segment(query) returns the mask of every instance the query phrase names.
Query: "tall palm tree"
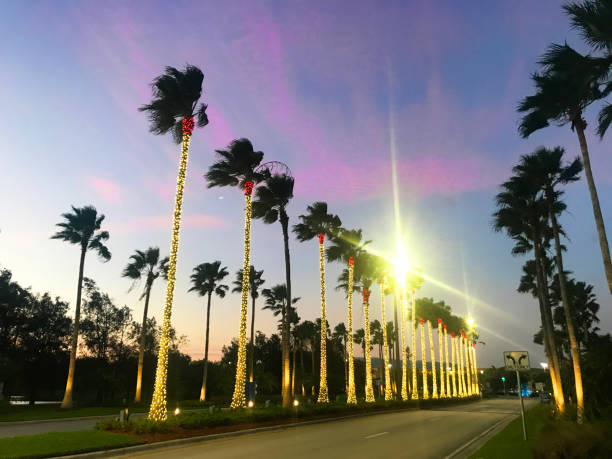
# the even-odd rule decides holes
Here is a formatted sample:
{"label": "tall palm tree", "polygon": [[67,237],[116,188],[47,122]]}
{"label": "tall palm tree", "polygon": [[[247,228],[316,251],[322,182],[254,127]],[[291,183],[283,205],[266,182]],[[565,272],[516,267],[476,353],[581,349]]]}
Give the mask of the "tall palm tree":
{"label": "tall palm tree", "polygon": [[241,307],[239,343],[236,371],[235,386],[231,404],[232,408],[246,407],[245,391],[246,373],[246,335],[248,300],[250,284],[249,280],[250,268],[250,236],[252,205],[252,193],[255,183],[263,180],[264,176],[256,170],[263,158],[263,152],[254,151],[252,144],[248,139],[242,138],[231,142],[226,150],[216,150],[218,161],[211,166],[205,176],[209,187],[222,186],[237,186],[245,191],[245,219],[243,276],[241,295]]}
{"label": "tall palm tree", "polygon": [[[325,236],[332,237],[336,232],[340,226],[341,222],[338,216],[328,213],[326,202],[316,202],[312,205],[307,207],[307,214],[299,216],[301,222],[293,226],[293,230],[301,243],[312,239],[318,236],[319,248],[319,262],[321,294],[321,319],[322,323],[327,323],[326,314],[325,285],[325,249],[324,244]],[[326,339],[324,326],[321,329],[321,351],[320,384],[317,403],[329,403],[327,383],[327,376]]]}
{"label": "tall palm tree", "polygon": [[[275,174],[267,177],[265,181],[257,188],[256,195],[253,205],[253,217],[263,219],[264,223],[269,224],[279,221],[282,228],[284,250],[287,300],[287,304],[292,304],[291,290],[290,258],[288,228],[289,218],[285,208],[293,197],[294,178],[286,174]],[[290,342],[289,323],[284,321],[284,327],[281,332],[282,340],[281,345],[283,358],[282,369],[282,407],[291,407],[291,395],[289,383],[291,379],[290,372],[290,361],[289,354]]]}
{"label": "tall palm tree", "polygon": [[345,325],[342,321],[341,323],[337,324],[333,331],[332,338],[343,344],[342,345],[343,353],[344,368],[345,384],[345,388],[349,387],[348,386],[348,368],[347,345],[348,332]]}
{"label": "tall palm tree", "polygon": [[582,424],[584,413],[584,403],[582,377],[580,366],[580,356],[572,318],[573,314],[570,307],[566,285],[565,272],[563,268],[562,249],[560,239],[561,230],[558,223],[555,208],[559,208],[562,193],[557,187],[579,180],[579,175],[582,170],[582,165],[580,159],[576,157],[570,164],[563,164],[564,148],[558,147],[551,150],[541,147],[531,154],[522,156],[519,164],[514,168],[514,172],[522,176],[542,190],[546,204],[555,244],[555,257],[558,279],[568,335],[570,343],[574,374],[577,408],[577,422]]}
{"label": "tall palm tree", "polygon": [[418,399],[417,375],[416,360],[416,330],[417,326],[416,321],[416,291],[420,289],[424,280],[419,270],[418,269],[410,272],[407,277],[406,283],[407,291],[409,290],[411,294],[412,305],[411,306],[411,331],[412,341],[411,352],[412,374],[412,393],[411,397],[414,399]]}
{"label": "tall palm tree", "polygon": [[371,359],[370,351],[371,347],[370,321],[369,314],[370,290],[375,273],[375,263],[372,255],[364,251],[361,253],[356,261],[360,267],[360,281],[362,288],[362,292],[364,319],[364,325],[365,335],[364,337],[366,353],[365,360],[366,377],[365,392],[365,401],[369,403],[375,401],[372,382]]}
{"label": "tall palm tree", "polygon": [[167,274],[169,258],[167,257],[160,259],[160,252],[158,247],[149,247],[146,251],[137,250],[130,258],[130,260],[124,269],[122,276],[133,280],[133,286],[139,281],[144,278],[145,282],[144,290],[140,298],[145,300],[142,325],[140,330],[139,345],[139,353],[135,396],[134,403],[140,403],[145,346],[147,317],[151,290],[154,282],[161,274],[163,278],[167,278]]}
{"label": "tall palm tree", "polygon": [[515,176],[501,185],[502,191],[495,197],[497,210],[493,215],[493,229],[498,232],[505,231],[515,242],[515,246],[512,250],[513,255],[525,254],[533,250],[541,320],[544,333],[545,350],[548,360],[551,379],[556,404],[559,411],[564,413],[565,407],[559,362],[550,305],[548,286],[548,275],[546,250],[549,243],[549,229],[547,223],[547,205],[542,198],[538,196],[539,188],[521,177]]}
{"label": "tall palm tree", "polygon": [[[381,301],[382,335],[380,341],[383,349],[384,367],[384,377],[385,389],[384,396],[387,401],[393,399],[390,374],[389,349],[388,340],[387,325],[385,307],[385,296],[389,293],[385,284],[387,279],[391,277],[391,266],[387,259],[380,257],[375,257],[375,278],[379,285]],[[381,378],[383,373],[381,371]]]}
{"label": "tall palm tree", "polygon": [[61,229],[50,238],[59,239],[80,246],[81,251],[80,258],[75,311],[71,340],[69,368],[65,392],[61,407],[67,409],[72,408],[73,402],[72,398],[76,356],[78,340],[82,287],[85,257],[88,250],[95,251],[104,262],[110,260],[111,254],[104,244],[109,238],[109,232],[100,230],[105,216],[97,213],[96,208],[92,206],[76,207],[72,206],[72,212],[62,214],[63,221],[57,224]]}
{"label": "tall palm tree", "polygon": [[200,395],[200,402],[206,401],[206,390],[208,363],[209,335],[211,299],[213,293],[223,299],[229,287],[227,285],[219,283],[229,274],[226,267],[221,267],[221,261],[215,261],[211,263],[201,263],[194,268],[191,277],[192,286],[189,291],[195,291],[200,296],[207,297],[206,330],[205,337],[205,348],[203,377]]}
{"label": "tall palm tree", "polygon": [[[353,404],[357,403],[355,388],[353,351],[353,330],[352,307],[355,273],[355,260],[363,251],[365,246],[371,241],[362,240],[362,229],[348,230],[342,228],[338,228],[336,235],[331,238],[332,244],[327,250],[327,258],[329,262],[340,261],[347,264],[347,266],[340,278],[341,286],[344,285],[344,289],[347,294],[347,317],[348,329],[347,331],[349,340],[348,347],[348,382],[347,403]],[[357,266],[358,271],[361,268]]]}
{"label": "tall palm tree", "polygon": [[187,168],[189,146],[194,127],[194,117],[197,117],[197,124],[201,127],[208,125],[208,119],[206,114],[207,104],[198,104],[202,91],[203,73],[197,67],[188,65],[183,71],[167,66],[164,73],[152,82],[153,96],[151,103],[140,107],[139,110],[149,113],[150,131],[158,135],[171,132],[176,143],[181,143],[181,155],[179,165],[173,222],[173,228],[169,262],[166,298],[156,373],[154,391],[149,417],[154,420],[167,420],[166,391],[168,349],[170,338],[172,305],[176,275],[176,268],[184,188]]}
{"label": "tall palm tree", "polygon": [[597,229],[604,268],[610,293],[612,294],[612,261],[597,191],[592,172],[588,147],[584,132],[587,124],[583,117],[583,112],[591,103],[604,97],[612,90],[612,85],[606,85],[605,90],[600,89],[602,84],[606,82],[609,71],[609,60],[604,58],[594,58],[588,55],[584,56],[567,45],[552,44],[539,62],[544,72],[532,74],[532,79],[536,87],[536,93],[523,99],[519,104],[518,111],[525,114],[519,126],[519,132],[523,137],[527,137],[537,130],[546,127],[552,122],[562,125],[569,124],[577,135],[581,151]]}
{"label": "tall palm tree", "polygon": [[[248,363],[248,375],[250,383],[253,383],[254,379],[253,362],[254,364],[254,322],[255,324],[256,300],[259,295],[259,288],[266,282],[262,277],[264,270],[257,271],[251,264],[250,268],[249,281],[249,290],[252,302],[252,309],[250,333],[250,349]],[[232,290],[233,293],[238,293],[242,291],[243,270],[241,269],[236,272],[236,278],[233,283],[234,287]]]}

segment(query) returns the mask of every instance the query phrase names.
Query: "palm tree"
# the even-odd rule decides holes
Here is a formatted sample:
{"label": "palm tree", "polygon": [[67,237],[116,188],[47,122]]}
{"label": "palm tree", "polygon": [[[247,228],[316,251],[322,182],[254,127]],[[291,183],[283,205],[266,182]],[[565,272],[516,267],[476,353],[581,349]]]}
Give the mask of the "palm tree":
{"label": "palm tree", "polygon": [[[290,323],[299,322],[299,317],[293,305],[299,301],[300,297],[292,299],[291,305],[288,307],[288,301],[287,288],[285,284],[280,284],[268,289],[263,289],[262,294],[266,300],[264,308],[272,311],[275,317],[280,315],[281,319],[279,325],[279,329],[282,333],[285,330],[290,328]],[[288,396],[291,396],[291,372],[289,366],[287,373],[287,383],[289,391]],[[283,353],[282,358],[282,362],[284,366],[286,357]]]}
{"label": "palm tree", "polygon": [[370,351],[371,349],[370,323],[369,314],[370,289],[373,282],[373,278],[375,274],[375,264],[372,255],[364,251],[361,253],[356,261],[360,267],[360,281],[362,288],[362,292],[364,319],[364,325],[365,335],[364,337],[366,353],[365,360],[366,378],[365,391],[365,401],[369,403],[375,401],[372,382],[371,359]]}
{"label": "palm tree", "polygon": [[149,247],[146,251],[136,250],[134,254],[130,257],[130,260],[124,269],[122,276],[133,280],[133,284],[131,288],[141,279],[145,278],[145,287],[140,299],[145,298],[142,326],[140,330],[139,345],[139,353],[135,396],[134,403],[140,403],[145,346],[147,317],[151,290],[154,282],[161,274],[165,279],[167,276],[169,257],[160,258],[160,252],[158,247]]}
{"label": "palm tree", "polygon": [[597,229],[604,268],[610,292],[612,295],[612,261],[597,191],[593,177],[587,143],[584,131],[587,125],[582,113],[591,103],[604,97],[612,90],[611,84],[603,92],[599,87],[606,82],[609,71],[609,60],[604,58],[594,58],[588,55],[584,56],[567,45],[552,44],[539,63],[545,72],[541,73],[535,72],[532,77],[536,87],[536,93],[523,99],[518,106],[518,112],[526,112],[519,126],[519,132],[523,137],[527,137],[537,130],[548,126],[551,121],[561,125],[569,124],[577,135],[581,151]]}
{"label": "palm tree", "polygon": [[300,341],[300,352],[302,376],[302,391],[304,395],[304,370],[303,355],[304,347],[307,343],[310,346],[312,366],[311,381],[311,392],[314,396],[314,383],[315,379],[314,358],[314,345],[315,341],[314,337],[316,334],[316,325],[311,321],[302,321],[296,328],[294,332]]}
{"label": "palm tree", "polygon": [[138,110],[148,112],[150,124],[150,131],[158,135],[171,132],[176,143],[181,143],[181,150],[174,210],[172,239],[170,252],[166,298],[156,373],[154,391],[149,418],[162,421],[167,419],[166,390],[168,355],[168,347],[170,340],[171,318],[175,280],[183,197],[190,141],[194,126],[194,117],[197,117],[197,124],[201,127],[208,125],[208,119],[206,114],[207,104],[198,104],[202,91],[203,73],[197,67],[188,65],[183,71],[167,66],[164,74],[153,80],[153,98],[150,104],[142,106]]}
{"label": "palm tree", "polygon": [[347,331],[349,339],[348,348],[348,384],[347,403],[353,404],[357,403],[355,388],[353,349],[353,333],[352,304],[353,292],[355,288],[354,284],[355,274],[355,259],[363,252],[364,248],[370,241],[366,241],[362,240],[362,229],[348,230],[339,227],[334,237],[332,237],[332,244],[327,250],[327,258],[329,262],[340,261],[348,265],[339,279],[342,283],[339,287],[344,289],[347,295],[347,309],[348,329]]}
{"label": "palm tree", "polygon": [[[263,219],[264,223],[269,224],[280,221],[283,236],[287,298],[287,304],[292,304],[291,293],[290,259],[288,229],[289,219],[286,210],[287,205],[293,197],[294,178],[286,174],[274,174],[266,178],[265,182],[258,187],[253,205],[253,217]],[[289,325],[286,321],[281,332],[282,340],[281,345],[283,358],[282,371],[282,407],[291,407],[291,395],[289,386],[290,376],[289,342],[290,338]]]}
{"label": "palm tree", "polygon": [[560,236],[561,231],[557,219],[555,208],[559,208],[561,203],[560,198],[563,192],[557,189],[561,185],[565,185],[579,180],[579,175],[582,170],[582,165],[579,158],[575,158],[570,164],[564,165],[563,160],[564,148],[558,147],[551,150],[541,147],[531,154],[522,156],[519,164],[513,169],[515,173],[519,174],[532,183],[543,192],[552,229],[555,245],[555,259],[562,302],[571,350],[574,374],[577,406],[577,422],[582,423],[584,412],[584,403],[580,357],[578,347],[566,285],[565,272],[563,268],[562,251]]}
{"label": "palm tree", "polygon": [[79,245],[81,249],[74,322],[72,332],[69,368],[65,392],[61,407],[68,409],[72,408],[73,403],[72,396],[79,327],[81,300],[85,255],[88,250],[96,251],[99,257],[104,261],[110,260],[111,254],[104,243],[109,237],[109,232],[100,230],[105,216],[97,213],[96,207],[88,206],[79,208],[72,206],[72,212],[61,214],[64,221],[57,224],[61,229],[50,238],[58,239]]}
{"label": "palm tree", "polygon": [[227,285],[219,283],[229,274],[226,267],[221,267],[221,261],[216,261],[211,263],[203,263],[196,266],[193,270],[191,277],[192,286],[189,291],[194,291],[203,297],[207,297],[206,329],[205,340],[205,348],[203,377],[200,395],[200,402],[204,402],[206,398],[206,390],[208,363],[209,335],[211,299],[213,293],[223,299],[229,287]]}
{"label": "palm tree", "polygon": [[[251,264],[250,268],[249,281],[249,290],[252,302],[252,310],[250,334],[250,350],[248,362],[248,374],[250,383],[253,383],[254,379],[253,365],[254,359],[254,328],[256,307],[255,309],[256,300],[259,295],[259,288],[266,282],[262,277],[264,270],[258,271]],[[234,287],[232,290],[233,293],[237,293],[242,291],[242,283],[243,275],[242,268],[236,272],[236,279],[233,283]]]}
{"label": "palm tree", "polygon": [[414,399],[418,399],[417,375],[416,360],[416,297],[416,290],[420,289],[424,280],[419,270],[413,270],[408,274],[406,282],[406,288],[410,291],[412,303],[411,308],[411,331],[412,341],[411,352],[412,374],[412,393],[411,397]]}
{"label": "palm tree", "polygon": [[205,176],[209,187],[222,186],[237,186],[245,191],[245,212],[244,251],[243,276],[241,295],[241,312],[238,355],[236,370],[235,386],[231,404],[232,408],[246,407],[245,392],[246,370],[246,333],[248,300],[250,284],[249,280],[250,268],[250,236],[253,188],[256,182],[260,182],[265,176],[256,171],[264,156],[263,152],[254,151],[252,144],[248,139],[243,138],[232,141],[226,150],[216,150],[218,161],[211,166]]}
{"label": "palm tree", "polygon": [[391,383],[390,372],[389,351],[387,327],[385,308],[385,297],[388,292],[385,285],[386,280],[391,277],[391,264],[384,258],[379,256],[375,258],[375,278],[379,285],[380,289],[382,326],[380,327],[382,331],[380,338],[380,342],[383,348],[384,368],[384,377],[385,389],[384,396],[387,401],[393,398]]}
{"label": "palm tree", "polygon": [[333,331],[332,338],[336,340],[342,344],[344,367],[345,384],[345,388],[348,388],[348,369],[347,346],[347,338],[348,332],[344,323],[342,322],[337,324]]}
{"label": "palm tree", "polygon": [[[548,287],[548,275],[546,250],[550,240],[548,233],[550,232],[547,223],[547,205],[542,198],[538,196],[539,188],[521,177],[515,176],[501,185],[502,190],[496,197],[497,210],[493,215],[493,229],[498,232],[505,231],[516,243],[512,251],[513,255],[525,254],[533,250],[541,320],[544,333],[545,351],[548,359],[550,375],[557,408],[560,412],[564,412],[565,407],[558,355],[555,342],[554,329],[550,307]],[[519,286],[519,291],[523,291]]]}
{"label": "palm tree", "polygon": [[[312,239],[318,236],[319,248],[319,259],[321,294],[321,319],[322,323],[327,323],[326,314],[325,289],[325,260],[324,256],[325,252],[324,243],[325,236],[332,237],[340,226],[341,222],[338,216],[329,214],[327,210],[327,204],[324,202],[316,202],[312,205],[307,207],[307,214],[299,216],[301,222],[293,226],[293,230],[301,243]],[[320,384],[317,403],[329,403],[327,380],[326,336],[324,336],[325,331],[322,326],[321,333],[321,351]]]}

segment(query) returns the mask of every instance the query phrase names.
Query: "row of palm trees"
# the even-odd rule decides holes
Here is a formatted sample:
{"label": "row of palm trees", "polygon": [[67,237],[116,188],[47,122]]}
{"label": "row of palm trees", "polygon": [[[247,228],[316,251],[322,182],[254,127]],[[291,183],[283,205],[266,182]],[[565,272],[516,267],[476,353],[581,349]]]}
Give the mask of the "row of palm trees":
{"label": "row of palm trees", "polygon": [[[567,291],[562,252],[565,248],[559,239],[565,235],[557,219],[566,207],[561,199],[563,186],[577,180],[583,167],[590,194],[605,274],[612,295],[612,261],[592,168],[585,132],[587,125],[584,115],[585,109],[595,102],[605,99],[612,90],[610,75],[612,62],[612,0],[585,0],[581,2],[569,2],[563,7],[570,19],[571,26],[579,31],[587,44],[596,55],[583,55],[567,44],[551,44],[538,61],[539,69],[530,76],[535,86],[535,93],[521,100],[516,110],[523,115],[518,128],[520,135],[525,138],[550,124],[569,125],[578,138],[582,161],[577,158],[567,163],[562,162],[564,151],[560,146],[553,149],[540,148],[529,155],[524,155],[513,170],[514,175],[502,185],[502,190],[496,197],[498,209],[494,216],[494,226],[497,231],[505,230],[516,242],[513,254],[533,252],[545,346],[557,407],[562,413],[566,408],[554,335],[547,280],[548,252],[552,247],[554,263],[556,269],[571,350],[577,409],[577,421],[581,423],[584,416],[584,398],[579,353]],[[612,121],[612,105],[606,102],[599,114],[597,131],[602,139]]]}

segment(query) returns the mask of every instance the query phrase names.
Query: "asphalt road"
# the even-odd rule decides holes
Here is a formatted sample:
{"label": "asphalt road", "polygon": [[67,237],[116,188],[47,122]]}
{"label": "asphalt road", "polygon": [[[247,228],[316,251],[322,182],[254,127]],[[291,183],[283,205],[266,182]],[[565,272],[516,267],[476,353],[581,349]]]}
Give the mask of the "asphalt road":
{"label": "asphalt road", "polygon": [[[280,430],[255,433],[180,446],[137,453],[129,456],[122,455],[114,457],[153,458],[179,457],[183,459],[207,457],[212,458],[356,458],[398,457],[429,458],[464,457],[485,441],[486,437],[478,437],[487,431],[495,432],[520,413],[519,399],[494,399],[465,405],[436,409],[383,414],[309,425],[290,427]],[[538,402],[531,400],[526,400],[526,409]],[[460,449],[470,442],[470,447]]]}

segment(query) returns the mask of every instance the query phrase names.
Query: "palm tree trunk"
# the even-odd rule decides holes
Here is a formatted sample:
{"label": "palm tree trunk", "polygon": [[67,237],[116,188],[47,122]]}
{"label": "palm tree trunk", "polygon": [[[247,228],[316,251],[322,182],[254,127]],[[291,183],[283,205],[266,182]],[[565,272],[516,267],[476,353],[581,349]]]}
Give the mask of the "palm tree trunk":
{"label": "palm tree trunk", "polygon": [[363,293],[364,325],[364,340],[366,376],[365,387],[365,399],[366,403],[374,402],[375,401],[372,383],[371,358],[370,343],[371,343],[370,336],[369,306],[369,299],[370,291],[364,288]]}
{"label": "palm tree trunk", "polygon": [[574,375],[577,406],[577,424],[583,423],[584,409],[584,401],[582,379],[580,364],[580,357],[569,303],[566,288],[559,234],[559,229],[556,216],[553,210],[553,190],[549,187],[546,191],[549,214],[553,230],[556,256],[555,256],[559,282],[567,330],[570,343]]}
{"label": "palm tree trunk", "polygon": [[295,399],[295,388],[296,368],[296,352],[295,345],[293,350],[292,367],[291,388],[291,397]]}
{"label": "palm tree trunk", "polygon": [[208,293],[207,308],[206,327],[205,348],[203,378],[200,395],[200,402],[204,402],[206,398],[206,387],[207,379],[208,361],[209,339],[210,312],[211,302],[211,297],[212,293],[210,292]]}
{"label": "palm tree trunk", "polygon": [[539,240],[539,235],[534,231],[533,235],[534,245],[534,258],[536,265],[536,279],[539,296],[541,318],[545,348],[549,362],[549,369],[556,405],[560,413],[565,412],[565,403],[561,378],[558,355],[554,337],[554,328],[551,315],[548,293],[548,282],[542,262],[541,257],[541,250]]}
{"label": "palm tree trunk", "polygon": [[253,182],[249,181],[244,185],[245,204],[244,254],[243,273],[241,296],[241,312],[238,353],[237,359],[235,383],[234,391],[231,404],[231,408],[241,408],[246,406],[245,388],[246,372],[246,338],[247,314],[250,282],[249,284],[250,272],[250,237],[252,202],[252,196]]}
{"label": "palm tree trunk", "polygon": [[256,310],[255,305],[255,297],[252,297],[252,315],[251,319],[250,342],[250,352],[248,366],[249,381],[252,382],[254,381],[254,372],[253,374],[254,368],[254,330],[255,314]]}
{"label": "palm tree trunk", "polygon": [[354,283],[353,285],[354,275],[354,258],[350,256],[348,264],[348,277],[347,306],[348,328],[347,332],[348,344],[347,359],[348,357],[348,382],[347,403],[352,404],[357,404],[355,385],[354,368],[353,330],[352,313],[352,302]]}
{"label": "palm tree trunk", "polygon": [[348,365],[347,344],[347,339],[346,334],[343,338],[343,347],[344,353],[343,351],[344,363],[344,367],[345,387],[345,392],[348,393]]}
{"label": "palm tree trunk", "polygon": [[412,341],[411,339],[412,346],[411,350],[412,368],[412,399],[418,399],[417,367],[416,366],[416,317],[415,315],[416,311],[415,292],[414,288],[411,292],[412,309],[411,314],[411,331]]}
{"label": "palm tree trunk", "polygon": [[402,373],[401,384],[401,398],[404,402],[408,400],[408,368],[406,344],[406,320],[405,315],[406,309],[404,306],[404,299],[402,295],[400,295],[400,300],[401,316],[400,314],[401,323],[400,330],[401,334],[402,362],[401,369]]}
{"label": "palm tree trunk", "polygon": [[400,344],[398,333],[399,333],[397,303],[397,292],[395,292],[393,297],[394,301],[394,330],[395,334],[394,339],[394,347],[395,351],[394,362],[395,366],[394,370],[396,391],[400,391],[400,363],[399,342]]}
{"label": "palm tree trunk", "polygon": [[82,246],[80,259],[77,292],[77,296],[75,310],[75,315],[71,339],[71,345],[68,375],[66,385],[64,397],[60,408],[71,409],[73,405],[73,397],[72,399],[74,376],[79,328],[82,285],[85,258],[87,246]]}
{"label": "palm tree trunk", "polygon": [[152,281],[148,280],[146,288],[146,292],[144,309],[139,344],[139,353],[137,375],[136,389],[135,394],[134,403],[141,403],[141,393],[142,379],[144,356],[146,333],[146,322],[148,311]]}
{"label": "palm tree trunk", "polygon": [[605,273],[610,293],[612,294],[612,261],[610,255],[610,251],[606,234],[604,222],[599,202],[598,195],[593,176],[590,161],[589,151],[584,133],[583,120],[579,122],[574,123],[580,146],[583,159],[585,174],[591,198],[592,206],[597,229]]}
{"label": "palm tree trunk", "polygon": [[325,288],[325,274],[324,241],[324,235],[319,233],[320,274],[321,292],[321,343],[320,347],[321,351],[320,366],[320,380],[319,393],[317,403],[328,403],[329,401],[327,383],[327,363],[326,346],[327,330],[326,311]]}
{"label": "palm tree trunk", "polygon": [[311,380],[312,378],[311,389],[311,395],[315,395],[315,356],[314,358],[315,350],[315,340],[314,336],[313,339],[311,343],[311,357],[312,369],[311,376],[312,374]]}
{"label": "palm tree trunk", "polygon": [[304,355],[303,343],[304,342],[300,341],[300,357],[301,377],[301,383],[302,393],[303,397],[305,394],[305,390],[304,378],[305,374],[304,363],[303,353]]}
{"label": "palm tree trunk", "polygon": [[[389,363],[389,350],[387,332],[385,305],[385,300],[384,281],[380,282],[381,300],[382,332],[383,341],[384,357],[383,363],[384,367],[384,396],[386,401],[392,400],[393,396],[392,393]],[[381,379],[383,376],[383,371],[381,371]]]}
{"label": "palm tree trunk", "polygon": [[[292,390],[290,386],[291,376],[290,368],[289,329],[289,325],[285,314],[283,322],[282,339],[282,355],[283,361],[282,365],[283,369],[282,376],[282,407],[291,407],[291,394]],[[287,295],[287,309],[291,306],[292,302],[291,289],[290,260],[288,229],[288,217],[284,210],[285,209],[281,209],[280,216],[280,220],[282,228],[284,245],[285,267]]]}
{"label": "palm tree trunk", "polygon": [[193,117],[183,119],[183,132],[181,154],[177,182],[173,223],[173,231],[168,269],[168,275],[166,299],[160,342],[153,397],[148,417],[153,420],[163,421],[167,419],[166,383],[167,379],[168,351],[170,337],[171,319],[174,289],[176,277],[176,266],[179,243],[180,224],[181,220],[183,196],[191,134],[193,129]]}

